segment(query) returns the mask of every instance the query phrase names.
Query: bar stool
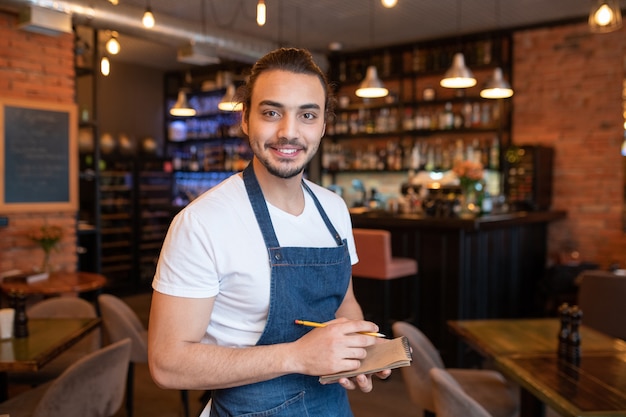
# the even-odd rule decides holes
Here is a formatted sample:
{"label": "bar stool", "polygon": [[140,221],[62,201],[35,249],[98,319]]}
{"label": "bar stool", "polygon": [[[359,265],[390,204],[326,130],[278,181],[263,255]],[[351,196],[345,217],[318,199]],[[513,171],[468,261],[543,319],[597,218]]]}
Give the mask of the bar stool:
{"label": "bar stool", "polygon": [[383,315],[381,324],[386,334],[390,334],[391,304],[391,280],[414,277],[418,274],[418,263],[414,258],[392,256],[391,241],[391,234],[388,230],[354,228],[353,231],[359,262],[353,266],[352,271],[353,278],[360,279],[370,279],[383,281]]}

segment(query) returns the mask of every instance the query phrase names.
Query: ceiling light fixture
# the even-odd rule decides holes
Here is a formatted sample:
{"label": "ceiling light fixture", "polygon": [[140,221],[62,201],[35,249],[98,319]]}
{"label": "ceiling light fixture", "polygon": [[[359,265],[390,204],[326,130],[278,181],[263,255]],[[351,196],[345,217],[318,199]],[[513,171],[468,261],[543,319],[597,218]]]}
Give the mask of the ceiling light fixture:
{"label": "ceiling light fixture", "polygon": [[472,72],[465,64],[464,54],[460,53],[456,53],[453,58],[453,62],[450,68],[446,72],[443,79],[439,82],[441,86],[447,88],[468,88],[476,85],[476,80]]}
{"label": "ceiling light fixture", "polygon": [[396,6],[398,2],[398,0],[381,0],[381,4],[386,8],[392,8]]}
{"label": "ceiling light fixture", "polygon": [[256,19],[258,26],[264,26],[266,22],[266,8],[265,1],[263,0],[258,0],[257,7],[257,14]]}
{"label": "ceiling light fixture", "polygon": [[116,5],[120,4],[119,3],[119,0],[108,0],[111,4]]}
{"label": "ceiling light fixture", "polygon": [[384,87],[383,83],[378,77],[377,72],[377,68],[371,64],[367,68],[365,77],[361,83],[355,94],[360,97],[365,98],[373,98],[384,97],[388,95],[388,89]]}
{"label": "ceiling light fixture", "polygon": [[118,32],[116,31],[111,31],[111,35],[109,39],[106,44],[106,50],[112,55],[117,55],[120,51],[121,47],[119,42],[117,38],[118,36]]}
{"label": "ceiling light fixture", "polygon": [[142,18],[142,22],[143,26],[147,28],[151,28],[155,26],[155,18],[150,6],[150,4],[148,1],[147,7],[144,13]]}
{"label": "ceiling light fixture", "polygon": [[110,73],[110,62],[107,56],[103,56],[101,59],[100,66],[100,70],[102,75],[107,77]]}
{"label": "ceiling light fixture", "polygon": [[489,99],[508,98],[513,95],[513,91],[510,85],[503,77],[502,69],[498,67],[494,71],[492,78],[489,79],[480,93],[481,97]]}
{"label": "ceiling light fixture", "polygon": [[218,104],[218,109],[224,111],[231,111],[229,112],[238,111],[242,111],[243,107],[243,103],[236,99],[236,89],[234,83],[229,83],[227,87],[226,92],[222,99]]}
{"label": "ceiling light fixture", "polygon": [[605,33],[614,31],[622,27],[622,19],[620,7],[618,0],[594,0],[589,17],[588,23],[591,31],[597,33]]}
{"label": "ceiling light fixture", "polygon": [[[377,69],[374,65],[367,66],[367,68],[365,77],[358,88],[355,93],[358,97],[367,98],[377,98],[386,96],[390,93],[384,86],[381,80],[378,78]],[[370,39],[372,47],[374,46],[373,36],[374,38],[374,17],[375,13],[374,6],[374,0],[370,0]]]}
{"label": "ceiling light fixture", "polygon": [[174,105],[170,110],[170,114],[173,116],[185,117],[194,116],[196,115],[196,110],[190,106],[187,100],[187,88],[181,88],[178,93],[177,101]]}
{"label": "ceiling light fixture", "polygon": [[[443,79],[439,82],[441,86],[447,88],[466,88],[473,87],[477,82],[472,72],[466,65],[463,53],[459,52],[454,54],[452,65],[446,72]],[[457,0],[457,29],[459,33],[461,29],[461,17],[462,13],[461,6],[461,0]]]}
{"label": "ceiling light fixture", "polygon": [[[510,84],[504,79],[502,69],[498,67],[494,69],[493,76],[489,79],[488,79],[480,93],[480,96],[484,98],[491,99],[509,98],[514,94]],[[497,0],[495,10],[496,19],[499,27],[500,15],[500,2]]]}

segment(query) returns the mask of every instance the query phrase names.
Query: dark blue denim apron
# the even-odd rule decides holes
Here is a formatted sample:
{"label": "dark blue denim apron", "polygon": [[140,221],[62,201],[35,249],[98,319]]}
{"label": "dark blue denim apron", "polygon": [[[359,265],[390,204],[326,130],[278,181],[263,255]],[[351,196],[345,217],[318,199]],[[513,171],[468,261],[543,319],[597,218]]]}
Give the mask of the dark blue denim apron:
{"label": "dark blue denim apron", "polygon": [[[295,324],[293,320],[300,319],[322,322],[334,319],[336,311],[341,304],[348,287],[351,273],[351,265],[347,242],[339,236],[317,199],[308,186],[303,182],[304,189],[311,195],[320,214],[338,246],[327,248],[293,247],[280,247],[270,217],[262,192],[250,163],[243,173],[246,189],[266,244],[271,270],[271,284],[269,310],[266,325],[257,345],[267,345],[291,342],[300,338],[311,329]],[[316,417],[325,416],[352,416],[346,390],[338,384],[320,385],[318,377],[299,374],[291,374],[269,380],[238,387],[213,391],[211,417],[236,416]]]}

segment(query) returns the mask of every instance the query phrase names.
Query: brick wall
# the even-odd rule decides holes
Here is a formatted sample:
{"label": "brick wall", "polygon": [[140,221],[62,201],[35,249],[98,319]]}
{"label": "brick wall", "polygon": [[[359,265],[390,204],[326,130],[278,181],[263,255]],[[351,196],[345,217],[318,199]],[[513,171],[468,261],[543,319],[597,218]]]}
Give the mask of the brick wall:
{"label": "brick wall", "polygon": [[[13,98],[60,103],[74,103],[75,86],[74,82],[73,49],[73,35],[66,34],[55,37],[41,35],[19,30],[17,26],[17,15],[0,11],[0,98]],[[76,224],[76,212],[30,212],[4,213],[9,219],[9,227],[0,229],[0,272],[12,269],[30,270],[34,267],[39,267],[43,260],[43,251],[33,244],[27,237],[27,233],[45,223],[60,225],[64,230],[64,237],[57,251],[51,253],[51,263],[57,268],[71,271],[75,270],[77,261],[75,232]]]}
{"label": "brick wall", "polygon": [[516,33],[514,39],[514,86],[513,141],[517,144],[539,144],[555,147],[555,156],[553,208],[568,211],[567,219],[551,225],[548,244],[551,254],[569,246],[577,248],[584,260],[596,262],[605,268],[615,261],[626,267],[626,235],[623,231],[622,216],[624,205],[624,168],[620,149],[623,138],[622,89],[626,51],[626,29],[606,34],[590,34],[585,23],[552,28],[536,29]]}

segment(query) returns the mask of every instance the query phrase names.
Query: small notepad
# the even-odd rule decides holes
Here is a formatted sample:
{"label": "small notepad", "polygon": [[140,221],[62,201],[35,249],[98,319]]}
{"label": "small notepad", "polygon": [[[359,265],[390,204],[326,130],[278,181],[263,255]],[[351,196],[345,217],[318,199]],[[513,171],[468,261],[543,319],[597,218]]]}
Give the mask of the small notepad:
{"label": "small notepad", "polygon": [[393,369],[410,365],[412,359],[410,346],[406,337],[402,336],[394,339],[382,341],[366,348],[367,352],[367,357],[361,361],[361,365],[357,370],[321,376],[318,380],[322,383],[330,383],[335,382],[341,378],[345,377],[349,378],[358,375],[375,373],[387,369]]}

